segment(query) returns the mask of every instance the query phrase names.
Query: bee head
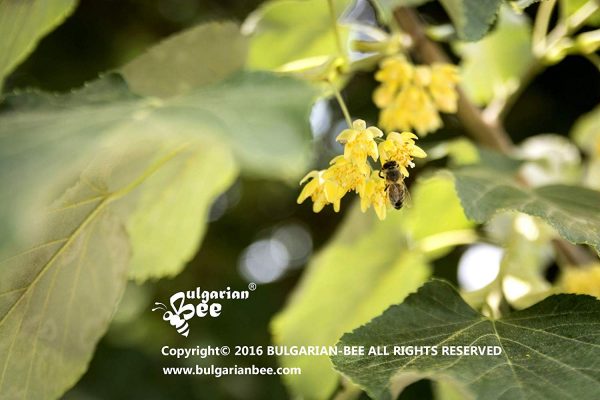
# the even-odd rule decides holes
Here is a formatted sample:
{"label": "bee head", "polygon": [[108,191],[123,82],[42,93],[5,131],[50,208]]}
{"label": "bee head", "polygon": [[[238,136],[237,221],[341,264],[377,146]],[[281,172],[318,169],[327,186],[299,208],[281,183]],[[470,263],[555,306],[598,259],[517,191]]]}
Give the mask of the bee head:
{"label": "bee head", "polygon": [[388,169],[393,169],[398,167],[398,163],[396,161],[392,160],[385,162],[382,168],[385,170]]}

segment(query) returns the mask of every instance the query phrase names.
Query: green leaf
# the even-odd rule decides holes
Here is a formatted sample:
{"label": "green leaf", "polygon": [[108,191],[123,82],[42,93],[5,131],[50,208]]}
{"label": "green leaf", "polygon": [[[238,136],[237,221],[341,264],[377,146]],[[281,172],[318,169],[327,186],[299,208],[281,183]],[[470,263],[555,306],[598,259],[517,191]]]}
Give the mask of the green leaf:
{"label": "green leaf", "polygon": [[[378,221],[370,209],[367,214],[362,214],[357,207],[353,209],[332,241],[311,262],[289,304],[272,322],[273,341],[279,345],[295,346],[308,345],[326,346],[334,344],[342,333],[368,321],[421,285],[430,275],[429,259],[440,256],[439,250],[453,245],[442,238],[463,235],[471,225],[465,218],[448,176],[440,175],[417,183],[413,194],[414,206],[399,212],[390,212],[385,221]],[[303,375],[285,376],[286,382],[294,394],[310,399],[325,399],[333,392],[339,379],[326,356],[280,357],[280,363],[284,366],[303,366]],[[444,220],[439,221],[439,213],[430,212],[444,207]]]}
{"label": "green leaf", "polygon": [[[409,383],[422,378],[449,381],[461,387],[464,397],[487,399],[542,399],[593,398],[600,390],[600,373],[597,366],[600,355],[600,340],[597,334],[597,326],[600,320],[600,302],[591,296],[575,295],[554,295],[527,309],[515,312],[498,320],[488,319],[469,307],[450,284],[439,280],[432,280],[408,297],[402,304],[394,306],[364,326],[344,335],[337,346],[387,346],[390,355],[368,356],[346,356],[339,354],[331,358],[336,368],[375,399],[391,399]],[[502,353],[498,355],[471,356],[443,355],[443,346],[498,346]],[[436,346],[438,355],[393,355],[393,346]]]}
{"label": "green leaf", "polygon": [[57,26],[61,24],[64,19],[74,11],[76,0],[55,0],[35,1],[5,0],[0,2],[0,90],[4,79],[11,71],[33,51],[38,40]]}
{"label": "green leaf", "polygon": [[213,22],[200,25],[177,34],[152,47],[145,53],[121,68],[122,73],[133,91],[140,94],[164,97],[185,93],[196,87],[217,82],[223,79],[242,68],[245,62],[247,50],[247,38],[242,35],[237,24],[230,22],[221,23]]}
{"label": "green leaf", "polygon": [[127,278],[127,268],[130,251],[123,221],[116,215],[114,205],[131,191],[150,172],[146,172],[131,181],[124,180],[121,186],[110,187],[103,177],[91,174],[79,181],[48,209],[36,214],[42,218],[41,229],[32,232],[32,240],[36,245],[1,263],[0,296],[0,398],[44,399],[58,398],[68,387],[72,386],[85,370],[97,342],[107,328]]}
{"label": "green leaf", "polygon": [[[253,69],[274,69],[293,61],[306,58],[324,56],[334,56],[339,54],[327,0],[272,0],[263,4],[259,9],[249,16],[244,25],[244,31],[251,33],[248,66]],[[349,3],[349,0],[333,0],[334,5],[337,16],[341,15]],[[344,41],[347,36],[347,30],[340,27]]]}
{"label": "green leaf", "polygon": [[596,108],[580,117],[575,124],[570,134],[572,138],[582,150],[592,158],[600,158],[600,106],[597,106]]}
{"label": "green leaf", "polygon": [[304,171],[309,135],[305,134],[306,116],[314,91],[302,82],[265,73],[246,73],[212,86],[208,86],[169,100],[147,99],[130,94],[121,77],[110,75],[77,92],[58,96],[24,94],[9,97],[0,116],[0,184],[14,189],[0,193],[3,254],[13,255],[0,264],[0,398],[57,398],[82,375],[90,359],[95,345],[107,328],[129,274],[139,280],[178,273],[197,250],[205,227],[208,209],[214,198],[228,186],[236,175],[236,164],[266,176],[284,177]]}
{"label": "green leaf", "polygon": [[593,189],[600,190],[600,106],[596,108],[579,118],[571,131],[570,136],[577,144],[589,157],[585,170],[585,174],[583,184]]}
{"label": "green leaf", "polygon": [[439,0],[444,7],[449,15],[456,29],[460,39],[468,41],[475,41],[481,39],[489,30],[491,25],[495,20],[502,2],[501,0]]}
{"label": "green leaf", "polygon": [[233,181],[236,175],[235,163],[228,149],[215,141],[199,148],[180,158],[148,179],[147,189],[143,191],[127,226],[127,230],[131,237],[132,246],[135,250],[130,269],[130,276],[143,281],[149,277],[162,277],[179,273],[184,265],[194,256],[205,231],[207,212],[213,202]]}
{"label": "green leaf", "polygon": [[552,185],[533,188],[522,187],[506,177],[482,168],[467,168],[453,172],[455,177],[457,191],[467,216],[479,222],[484,222],[488,220],[497,212],[503,210],[513,210],[540,217],[556,229],[561,236],[574,243],[584,243],[593,247],[596,251],[600,253],[600,192],[577,186],[561,185]]}
{"label": "green leaf", "polygon": [[463,43],[457,47],[463,58],[461,65],[463,87],[471,99],[478,104],[485,104],[496,98],[506,98],[519,86],[521,78],[533,59],[531,48],[531,30],[528,18],[524,15],[518,15],[506,7],[502,7],[498,24],[495,30],[483,39],[476,43]]}

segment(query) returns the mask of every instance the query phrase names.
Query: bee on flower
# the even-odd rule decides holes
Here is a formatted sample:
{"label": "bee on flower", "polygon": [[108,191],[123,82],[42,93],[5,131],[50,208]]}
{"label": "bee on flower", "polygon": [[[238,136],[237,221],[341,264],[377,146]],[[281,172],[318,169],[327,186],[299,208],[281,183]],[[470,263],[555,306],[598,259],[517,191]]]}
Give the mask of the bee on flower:
{"label": "bee on flower", "polygon": [[[401,208],[406,195],[403,181],[408,175],[408,168],[414,167],[413,159],[425,157],[426,153],[415,144],[416,135],[409,132],[398,133],[393,131],[383,140],[383,132],[376,127],[368,127],[364,120],[355,120],[350,128],[343,130],[335,140],[344,145],[344,154],[334,157],[326,170],[311,171],[299,183],[305,185],[296,201],[300,204],[310,197],[313,202],[313,212],[320,212],[326,205],[332,204],[335,212],[339,212],[341,199],[349,192],[355,191],[361,199],[361,209],[364,213],[372,205],[379,219],[385,219],[388,207]],[[372,167],[370,160],[374,162],[379,160],[382,166],[379,170]]]}
{"label": "bee on flower", "polygon": [[380,69],[375,75],[375,79],[382,83],[373,94],[374,103],[381,109],[379,125],[387,131],[398,130],[416,130],[421,136],[436,130],[443,126],[439,112],[456,113],[458,97],[456,88],[459,78],[457,68],[451,64],[438,63],[428,66],[414,66],[403,56],[394,56],[384,59],[380,65]]}

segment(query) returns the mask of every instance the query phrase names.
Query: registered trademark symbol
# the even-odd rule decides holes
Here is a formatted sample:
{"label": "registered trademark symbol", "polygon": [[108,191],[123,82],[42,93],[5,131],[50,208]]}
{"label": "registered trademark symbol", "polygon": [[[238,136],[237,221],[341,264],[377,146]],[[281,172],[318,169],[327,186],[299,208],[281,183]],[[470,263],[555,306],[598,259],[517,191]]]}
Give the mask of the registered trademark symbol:
{"label": "registered trademark symbol", "polygon": [[256,283],[252,282],[248,284],[248,289],[252,291],[254,291],[255,290],[257,286]]}

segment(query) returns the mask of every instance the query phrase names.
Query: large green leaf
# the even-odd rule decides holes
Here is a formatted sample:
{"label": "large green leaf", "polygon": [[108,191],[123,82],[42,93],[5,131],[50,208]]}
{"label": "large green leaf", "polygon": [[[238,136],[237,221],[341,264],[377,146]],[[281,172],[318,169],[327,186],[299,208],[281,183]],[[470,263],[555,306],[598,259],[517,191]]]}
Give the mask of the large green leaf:
{"label": "large green leaf", "polygon": [[[453,287],[443,281],[433,280],[408,297],[402,304],[394,306],[364,326],[344,335],[337,347],[347,346],[386,346],[390,355],[352,356],[339,355],[331,357],[335,367],[377,399],[391,399],[409,383],[422,378],[450,381],[462,388],[465,398],[490,399],[537,399],[594,398],[600,391],[600,339],[597,334],[600,321],[600,302],[591,296],[573,295],[554,295],[527,309],[513,313],[497,320],[488,319],[468,306]],[[501,351],[501,355],[446,355],[442,353],[444,346],[497,346]],[[394,346],[436,346],[438,354],[393,355]]]}
{"label": "large green leaf", "polygon": [[[343,332],[367,322],[390,305],[400,301],[424,282],[430,274],[428,260],[440,254],[438,249],[450,246],[446,240],[454,234],[460,237],[471,226],[463,213],[449,177],[441,175],[421,181],[414,191],[414,207],[397,212],[390,211],[385,221],[378,221],[372,212],[363,215],[355,206],[334,239],[311,262],[289,304],[273,321],[272,328],[275,344],[288,346],[333,345]],[[284,377],[293,394],[309,399],[327,398],[337,385],[338,377],[326,356],[280,357],[281,365],[303,367],[303,375]],[[440,220],[436,211],[444,208],[444,218]],[[431,252],[426,253],[424,247]]]}
{"label": "large green leaf", "polygon": [[173,36],[155,46],[151,47],[146,53],[136,58],[120,69],[132,90],[140,94],[164,97],[184,93],[203,85],[220,81],[235,72],[241,69],[245,63],[247,48],[247,40],[241,33],[237,24],[229,22],[225,23],[212,22],[195,27]]}
{"label": "large green leaf", "polygon": [[532,59],[531,44],[531,30],[527,16],[518,15],[507,7],[502,7],[498,24],[495,30],[483,39],[475,43],[465,43],[459,46],[459,50],[463,57],[461,66],[463,87],[471,99],[478,104],[485,104],[495,98],[502,98],[507,96],[518,87],[521,78]]}
{"label": "large green leaf", "polygon": [[[251,32],[248,66],[254,69],[274,69],[292,61],[310,57],[339,55],[327,0],[272,0],[262,5],[259,9],[249,16],[244,25],[244,29]],[[349,0],[333,0],[334,6],[338,18],[349,4]],[[346,30],[340,27],[342,33],[346,38]]]}
{"label": "large green leaf", "polygon": [[502,1],[500,0],[440,0],[440,3],[444,6],[456,28],[459,38],[469,41],[475,41],[481,39],[488,31],[491,25],[495,20]]}
{"label": "large green leaf", "polygon": [[76,0],[31,0],[27,1],[13,0],[2,0],[0,4],[0,90],[5,77],[34,49],[38,40],[62,22],[75,8]]}
{"label": "large green leaf", "polygon": [[474,167],[455,171],[456,188],[467,216],[479,222],[484,222],[488,220],[497,212],[503,210],[512,210],[521,212],[541,218],[558,231],[561,236],[574,243],[583,243],[591,246],[600,253],[600,192],[577,186],[561,185],[552,185],[533,188],[527,188],[520,186],[510,179],[495,172]]}
{"label": "large green leaf", "polygon": [[302,172],[309,137],[306,133],[306,115],[314,92],[301,82],[264,73],[246,73],[214,86],[205,87],[167,101],[139,97],[131,94],[119,76],[108,76],[77,92],[60,96],[26,94],[9,97],[0,116],[0,184],[13,190],[4,191],[0,197],[3,224],[2,241],[4,253],[14,255],[0,264],[0,398],[56,398],[76,381],[85,369],[97,342],[107,328],[129,273],[139,280],[178,273],[197,250],[205,227],[208,209],[214,198],[230,184],[236,173],[236,165],[269,176],[283,177]]}
{"label": "large green leaf", "polygon": [[0,116],[0,182],[7,187],[17,187],[18,190],[0,192],[0,217],[2,233],[2,244],[18,236],[27,236],[27,232],[18,232],[14,218],[29,219],[30,209],[34,209],[49,198],[55,198],[59,180],[81,171],[90,153],[94,154],[99,143],[106,135],[133,135],[140,140],[153,134],[213,138],[232,148],[236,155],[236,159],[245,172],[284,179],[297,178],[307,168],[309,141],[307,114],[315,91],[302,82],[265,73],[244,73],[215,85],[199,88],[185,95],[166,100],[138,97],[131,94],[120,78],[109,76],[77,92],[61,96],[26,94],[8,97],[3,112]]}
{"label": "large green leaf", "polygon": [[96,343],[106,330],[127,280],[127,268],[131,251],[124,223],[132,208],[131,199],[152,175],[182,155],[192,144],[174,144],[160,146],[126,142],[121,140],[116,148],[122,153],[105,151],[99,153],[65,193],[50,206],[36,213],[37,226],[30,228],[30,240],[34,245],[1,263],[0,310],[0,398],[49,399],[58,397],[78,379],[84,371],[91,357]]}

